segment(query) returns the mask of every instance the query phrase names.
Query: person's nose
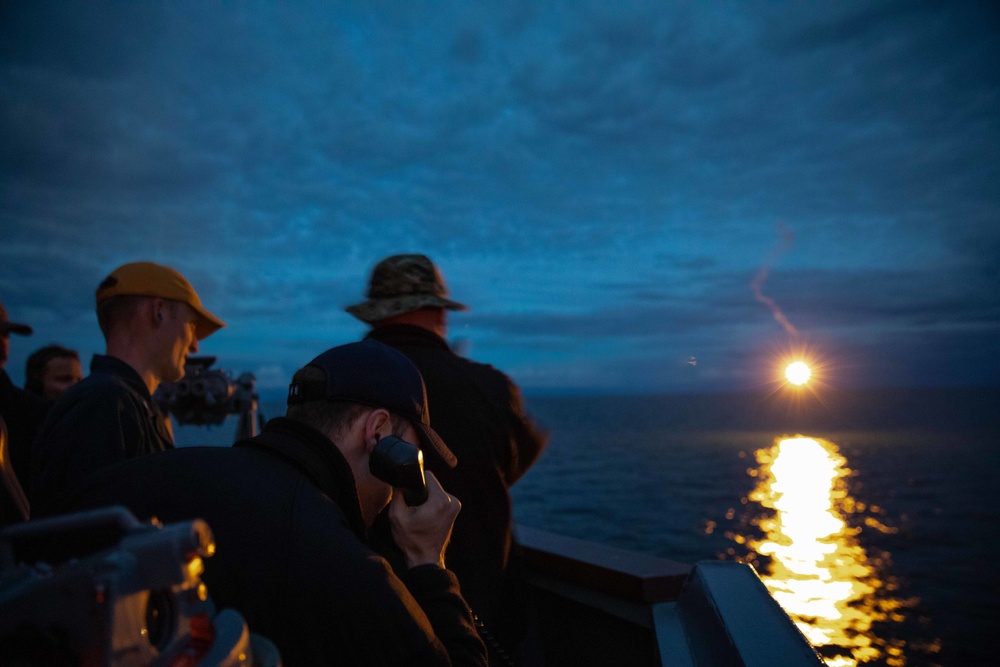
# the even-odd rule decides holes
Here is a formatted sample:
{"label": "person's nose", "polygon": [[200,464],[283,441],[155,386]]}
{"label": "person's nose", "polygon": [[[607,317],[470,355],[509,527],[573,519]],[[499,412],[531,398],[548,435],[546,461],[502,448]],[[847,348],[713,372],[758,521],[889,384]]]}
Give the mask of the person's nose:
{"label": "person's nose", "polygon": [[193,338],[191,343],[189,347],[189,352],[192,353],[197,353],[199,347],[197,338]]}

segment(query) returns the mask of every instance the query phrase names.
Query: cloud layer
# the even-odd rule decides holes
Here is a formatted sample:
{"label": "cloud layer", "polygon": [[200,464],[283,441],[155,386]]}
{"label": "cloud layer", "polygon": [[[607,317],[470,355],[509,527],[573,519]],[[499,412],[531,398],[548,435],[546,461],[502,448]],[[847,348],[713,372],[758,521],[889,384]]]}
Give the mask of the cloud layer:
{"label": "cloud layer", "polygon": [[9,366],[16,378],[28,352],[52,339],[92,351],[101,346],[91,312],[94,286],[116,264],[142,258],[173,264],[193,281],[206,303],[232,325],[203,346],[234,370],[255,370],[275,384],[322,348],[360,336],[364,328],[340,310],[363,297],[366,274],[378,259],[393,252],[424,251],[440,263],[456,296],[474,308],[452,319],[452,336],[466,340],[471,354],[509,370],[530,389],[705,390],[751,386],[769,380],[774,351],[793,343],[749,287],[786,227],[796,240],[771,268],[763,289],[814,348],[849,359],[838,381],[848,384],[995,384],[1000,368],[1000,194],[1000,17],[993,3],[730,4],[586,3],[357,4],[332,8],[326,3],[210,5],[22,3],[6,9],[0,28],[0,297],[14,318],[30,319],[44,340],[16,341]]}

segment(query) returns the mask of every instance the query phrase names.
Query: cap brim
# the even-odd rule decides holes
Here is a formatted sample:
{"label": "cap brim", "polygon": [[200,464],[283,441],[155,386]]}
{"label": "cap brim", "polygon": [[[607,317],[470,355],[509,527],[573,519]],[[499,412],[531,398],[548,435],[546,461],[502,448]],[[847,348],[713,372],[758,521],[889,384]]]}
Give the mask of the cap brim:
{"label": "cap brim", "polygon": [[449,468],[454,468],[458,462],[457,458],[444,442],[431,427],[421,422],[411,422],[417,431],[423,445],[425,445],[425,451],[429,450],[435,457]]}
{"label": "cap brim", "polygon": [[192,307],[199,317],[195,327],[195,332],[196,338],[200,341],[214,333],[220,329],[227,326],[223,321],[203,308]]}
{"label": "cap brim", "polygon": [[468,307],[458,302],[445,298],[433,295],[410,295],[399,297],[380,299],[371,299],[362,303],[346,307],[345,311],[366,323],[374,323],[391,317],[423,308],[433,307],[449,310],[466,311]]}
{"label": "cap brim", "polygon": [[25,324],[6,321],[7,322],[0,322],[0,331],[4,334],[14,333],[19,335],[28,336],[33,334],[33,328]]}

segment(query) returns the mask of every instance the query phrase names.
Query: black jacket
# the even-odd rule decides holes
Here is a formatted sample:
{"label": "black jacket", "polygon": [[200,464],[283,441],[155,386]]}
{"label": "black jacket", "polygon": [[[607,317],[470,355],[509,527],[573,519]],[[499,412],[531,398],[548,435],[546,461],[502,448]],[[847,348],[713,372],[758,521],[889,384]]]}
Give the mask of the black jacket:
{"label": "black jacket", "polygon": [[0,368],[0,414],[3,418],[7,428],[9,457],[17,478],[26,494],[30,480],[30,458],[31,444],[49,408],[49,403],[42,398],[15,386],[5,371]]}
{"label": "black jacket", "polygon": [[218,553],[206,560],[204,579],[218,608],[233,607],[242,613],[253,631],[274,640],[286,665],[485,665],[485,652],[453,574],[436,566],[423,566],[395,575],[387,562],[364,544],[365,530],[354,480],[347,462],[333,444],[318,431],[283,417],[268,422],[262,434],[228,448],[210,447],[183,448],[131,460],[97,473],[84,487],[59,500],[61,510],[125,503],[140,519],[155,515],[165,523],[197,517],[207,520],[215,535]]}
{"label": "black jacket", "polygon": [[464,595],[475,613],[511,646],[516,645],[524,631],[524,611],[515,570],[519,564],[511,561],[513,542],[511,501],[507,489],[532,466],[546,445],[547,435],[539,430],[524,411],[520,391],[510,378],[492,366],[471,361],[453,353],[442,338],[420,326],[389,325],[373,329],[367,336],[404,352],[420,370],[426,385],[430,423],[458,458],[458,465],[451,470],[430,454],[426,466],[434,472],[444,488],[463,502],[446,555],[447,566],[458,575]]}
{"label": "black jacket", "polygon": [[174,445],[172,436],[141,377],[130,365],[115,357],[94,355],[88,377],[69,388],[50,410],[32,445],[30,495],[32,507],[42,509],[49,500],[97,470],[126,459],[172,449]]}

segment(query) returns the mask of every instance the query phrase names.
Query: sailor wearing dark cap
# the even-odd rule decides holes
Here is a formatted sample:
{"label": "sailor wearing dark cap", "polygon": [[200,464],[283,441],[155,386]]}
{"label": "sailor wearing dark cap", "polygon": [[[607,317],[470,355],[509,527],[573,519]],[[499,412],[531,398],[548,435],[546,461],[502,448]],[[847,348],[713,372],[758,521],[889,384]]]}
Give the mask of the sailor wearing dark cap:
{"label": "sailor wearing dark cap", "polygon": [[[393,434],[446,462],[455,458],[429,423],[424,386],[417,368],[400,352],[372,340],[333,348],[316,357],[292,377],[286,416],[268,421],[261,434],[230,447],[188,447],[130,460],[99,472],[86,486],[61,499],[60,511],[123,503],[140,518],[154,516],[168,522],[194,517],[206,519],[216,537],[217,553],[205,563],[204,579],[217,605],[235,608],[246,618],[251,630],[274,641],[286,665],[486,665],[486,654],[454,574],[444,568],[444,553],[460,503],[443,490],[432,472],[426,473],[427,501],[412,507],[387,483],[373,473],[373,451],[381,440]],[[368,529],[388,503],[392,531],[406,562],[396,571],[367,545]]]}
{"label": "sailor wearing dark cap", "polygon": [[[34,332],[29,325],[10,321],[4,305],[0,302],[0,415],[5,423],[7,439],[7,450],[5,454],[9,459],[21,487],[27,486],[30,467],[30,449],[31,443],[45,415],[48,405],[44,400],[14,385],[4,368],[9,354],[9,335],[13,333],[22,336],[29,336]],[[12,523],[15,519],[24,518],[13,515],[0,517],[0,524]]]}
{"label": "sailor wearing dark cap", "polygon": [[167,422],[151,398],[160,383],[180,380],[184,375],[187,355],[198,351],[198,342],[226,325],[206,309],[191,284],[175,269],[151,262],[135,262],[119,266],[102,281],[96,291],[97,319],[106,341],[106,355],[94,355],[88,377],[68,390],[52,408],[32,445],[30,497],[33,505],[44,504],[93,472],[118,461],[173,448],[173,438]]}

